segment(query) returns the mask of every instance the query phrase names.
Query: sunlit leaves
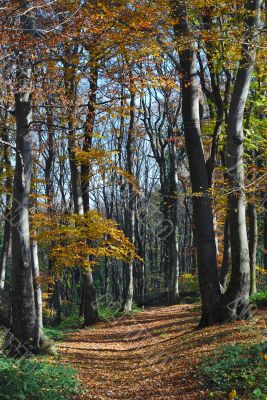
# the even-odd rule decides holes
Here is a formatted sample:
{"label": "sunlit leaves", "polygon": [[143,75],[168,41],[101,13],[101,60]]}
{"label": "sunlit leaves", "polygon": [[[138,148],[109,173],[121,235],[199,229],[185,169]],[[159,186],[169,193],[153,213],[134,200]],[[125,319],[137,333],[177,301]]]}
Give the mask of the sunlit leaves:
{"label": "sunlit leaves", "polygon": [[84,269],[89,269],[98,263],[101,257],[110,257],[122,261],[128,262],[137,256],[133,245],[118,227],[114,221],[106,219],[98,212],[93,210],[83,215],[73,214],[35,214],[33,221],[33,226],[36,233],[32,236],[41,244],[49,244],[51,247],[50,255],[54,261],[56,267],[59,271],[65,267],[71,267],[78,266]]}

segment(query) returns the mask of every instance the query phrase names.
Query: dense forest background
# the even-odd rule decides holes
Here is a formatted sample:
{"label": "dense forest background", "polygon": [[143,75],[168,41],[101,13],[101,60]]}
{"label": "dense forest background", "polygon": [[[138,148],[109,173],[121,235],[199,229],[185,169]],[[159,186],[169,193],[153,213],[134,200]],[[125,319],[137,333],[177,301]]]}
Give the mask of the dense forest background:
{"label": "dense forest background", "polygon": [[1,209],[0,306],[1,324],[11,328],[16,337],[36,352],[45,340],[43,325],[57,324],[71,314],[81,314],[87,327],[99,319],[99,309],[104,306],[128,313],[136,305],[140,307],[202,301],[202,316],[199,323],[201,327],[252,317],[248,297],[266,289],[267,260],[266,159],[266,3],[259,0],[217,2],[194,0],[189,3],[181,1],[51,1],[2,1],[0,11],[1,24],[0,83],[0,159]]}

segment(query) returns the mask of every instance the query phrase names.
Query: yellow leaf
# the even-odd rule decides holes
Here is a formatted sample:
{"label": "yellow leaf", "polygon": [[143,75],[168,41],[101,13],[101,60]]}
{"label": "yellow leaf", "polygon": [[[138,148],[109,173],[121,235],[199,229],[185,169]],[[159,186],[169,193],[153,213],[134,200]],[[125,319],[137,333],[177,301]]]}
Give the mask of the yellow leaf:
{"label": "yellow leaf", "polygon": [[229,399],[236,399],[237,397],[237,392],[234,388],[228,395]]}

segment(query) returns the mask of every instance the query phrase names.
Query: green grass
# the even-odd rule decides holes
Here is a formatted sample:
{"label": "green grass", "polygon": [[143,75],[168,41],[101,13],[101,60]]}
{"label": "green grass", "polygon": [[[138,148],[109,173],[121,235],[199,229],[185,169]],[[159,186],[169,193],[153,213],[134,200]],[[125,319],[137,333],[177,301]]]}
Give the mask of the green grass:
{"label": "green grass", "polygon": [[[99,313],[99,317],[101,321],[105,321],[106,320],[115,318],[120,317],[124,315],[125,314],[121,312],[120,313],[119,308],[108,308],[103,305],[100,304],[98,309]],[[142,310],[141,308],[135,305],[133,305],[132,310],[128,315],[135,315],[141,312]]]}
{"label": "green grass", "polygon": [[256,305],[260,308],[267,307],[267,291],[258,291],[258,292],[251,296],[250,299],[251,303]]}
{"label": "green grass", "polygon": [[81,392],[81,387],[77,379],[77,374],[72,368],[62,365],[47,361],[41,361],[36,357],[19,362],[7,357],[0,357],[0,400],[65,400],[72,399],[74,395]]}
{"label": "green grass", "polygon": [[108,308],[103,305],[99,305],[98,311],[100,320],[105,320],[115,318],[119,316],[120,314],[118,309],[114,308]]}
{"label": "green grass", "polygon": [[76,315],[72,315],[64,319],[60,324],[53,326],[48,326],[44,328],[44,332],[49,338],[54,340],[55,341],[60,341],[64,339],[64,334],[73,330],[81,327],[83,322],[82,318]]}
{"label": "green grass", "polygon": [[217,399],[233,398],[238,399],[263,400],[267,400],[267,342],[261,344],[239,345],[234,344],[226,346],[214,352],[209,358],[205,358],[200,368],[208,380],[211,390],[210,397]]}
{"label": "green grass", "polygon": [[[83,322],[83,318],[77,315],[73,315],[64,319],[60,324],[53,326],[48,326],[44,328],[44,332],[48,337],[56,342],[64,340],[64,335],[69,332],[73,331],[74,329],[78,329],[82,327]],[[98,308],[99,315],[99,319],[102,321],[120,317],[124,314],[119,311],[119,308],[109,308],[104,306],[100,304]],[[142,309],[134,305],[132,311],[127,315],[134,315],[139,313]],[[89,328],[92,329],[92,327]]]}

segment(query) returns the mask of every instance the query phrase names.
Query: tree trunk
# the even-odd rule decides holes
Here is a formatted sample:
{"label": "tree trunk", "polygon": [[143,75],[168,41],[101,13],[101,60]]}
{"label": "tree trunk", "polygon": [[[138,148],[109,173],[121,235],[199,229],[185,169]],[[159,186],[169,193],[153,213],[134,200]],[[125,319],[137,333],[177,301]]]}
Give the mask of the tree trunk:
{"label": "tree trunk", "polygon": [[[98,316],[96,295],[96,291],[94,285],[92,271],[82,272],[83,295],[84,325],[87,326],[91,325],[98,321]],[[80,172],[76,163],[73,159],[74,155],[70,156],[70,161],[72,180],[72,188],[75,212],[81,215],[84,213],[84,209],[82,191],[80,181],[81,183],[81,179]]]}
{"label": "tree trunk", "polygon": [[256,258],[258,238],[257,217],[256,207],[255,203],[250,203],[249,201],[247,209],[248,222],[249,232],[249,247],[250,269],[250,295],[252,295],[256,293]]}
{"label": "tree trunk", "polygon": [[[10,189],[12,186],[12,178],[10,174],[11,165],[10,154],[10,150],[6,145],[4,148],[4,160],[5,166],[7,173],[6,182],[5,184],[7,193],[6,198],[6,208],[4,214],[4,221],[3,240],[1,253],[0,258],[0,313],[2,312],[3,304],[3,295],[7,268],[8,254],[9,256],[11,237],[11,223],[10,218],[12,195],[11,197]],[[9,142],[9,136],[8,131],[6,125],[4,125],[2,133],[2,138],[5,142]]]}
{"label": "tree trunk", "polygon": [[88,272],[83,274],[83,278],[84,300],[84,326],[90,326],[95,324],[98,320],[98,311],[97,300],[96,291],[93,280],[93,276],[92,272]]}
{"label": "tree trunk", "polygon": [[2,313],[3,303],[3,294],[4,290],[6,273],[8,256],[10,246],[11,232],[10,218],[9,217],[10,212],[7,207],[5,214],[4,230],[3,235],[3,241],[0,259],[0,313]]}
{"label": "tree trunk", "polygon": [[[178,207],[178,202],[176,188],[176,182],[171,183],[167,183],[163,186],[171,186],[167,193],[162,196],[163,203],[164,217],[164,222],[166,225],[166,221],[171,221],[171,226],[167,225],[170,230],[163,233],[167,236],[161,238],[164,246],[165,254],[165,258],[166,270],[168,278],[168,303],[171,305],[177,303],[179,298],[179,289],[178,285],[179,269],[178,244],[178,223],[177,219]],[[173,180],[175,176],[168,177]]]}
{"label": "tree trunk", "polygon": [[[94,283],[93,274],[91,270],[87,272],[82,274],[84,293],[84,322],[85,326],[89,326],[94,324],[99,320],[98,314],[97,295]],[[96,67],[91,71],[90,86],[90,93],[88,105],[88,112],[86,124],[86,129],[84,137],[83,151],[87,151],[91,149],[92,143],[93,132],[94,128],[95,116],[95,110],[96,98],[97,84],[98,72]],[[81,168],[81,190],[83,206],[83,212],[89,212],[89,193],[90,185],[89,187],[90,171],[91,167],[89,163],[82,163]]]}
{"label": "tree trunk", "polygon": [[[132,175],[133,171],[133,158],[134,136],[135,114],[134,107],[135,109],[135,93],[131,91],[130,96],[131,94],[130,108],[131,106],[129,128],[127,142],[126,146],[127,158],[127,172]],[[127,204],[128,206],[126,210],[126,232],[129,239],[134,244],[135,236],[135,208],[136,196],[134,192],[133,184],[129,181],[128,190],[128,196],[129,196]],[[133,273],[133,260],[127,265],[125,265],[126,270],[125,272],[126,274],[123,303],[122,306],[122,311],[126,313],[130,312],[132,310],[133,294],[134,290]]]}
{"label": "tree trunk", "polygon": [[62,284],[61,279],[57,278],[55,281],[54,289],[54,293],[53,295],[54,299],[53,300],[56,311],[56,317],[55,321],[57,324],[61,323],[62,319],[62,289],[61,291]]}
{"label": "tree trunk", "polygon": [[176,170],[177,172],[176,163],[177,165],[176,154],[176,148],[172,143],[170,153],[170,181],[169,204],[170,220],[173,224],[173,228],[170,237],[165,240],[170,241],[171,245],[170,264],[170,283],[169,300],[169,304],[176,304],[179,299],[179,287],[178,283],[179,273],[179,259],[178,226],[178,197]]}
{"label": "tree trunk", "polygon": [[[33,284],[31,251],[29,225],[29,196],[31,183],[32,167],[32,135],[31,131],[32,115],[32,94],[31,90],[32,78],[32,73],[31,54],[26,50],[18,52],[17,59],[17,86],[15,96],[16,130],[16,162],[13,192],[12,219],[12,245],[13,283],[12,306],[12,327],[14,335],[22,342],[34,348],[37,347],[38,342],[37,331],[37,322],[35,306]],[[26,15],[21,17],[21,22],[22,28],[28,27],[29,19]]]}
{"label": "tree trunk", "polygon": [[41,337],[42,339],[43,333],[43,323],[42,302],[42,294],[40,282],[39,283],[40,275],[39,263],[38,254],[38,245],[36,241],[32,241],[31,246],[31,251],[33,270],[34,293],[35,297],[36,314],[37,318],[37,336],[38,346],[39,348]]}
{"label": "tree trunk", "polygon": [[185,5],[183,1],[172,2],[174,17],[179,21],[174,27],[175,34],[177,39],[182,35],[189,38],[189,48],[179,51],[180,62],[182,74],[182,93],[183,103],[182,110],[185,138],[189,164],[193,196],[193,209],[196,233],[198,260],[199,279],[202,302],[202,314],[200,326],[205,326],[214,324],[221,320],[221,297],[217,266],[215,236],[213,222],[212,201],[208,193],[209,185],[208,178],[201,136],[199,109],[199,99],[196,60],[195,44],[190,42],[189,34],[190,30],[186,9]]}
{"label": "tree trunk", "polygon": [[264,264],[264,268],[267,272],[267,195],[265,195],[265,200],[263,204],[264,208],[264,228],[263,226],[264,232],[264,238],[263,242],[264,250],[263,248],[264,253],[263,256]]}
{"label": "tree trunk", "polygon": [[224,241],[223,256],[222,265],[220,273],[220,282],[222,289],[223,294],[226,290],[227,284],[227,278],[229,270],[231,258],[231,248],[230,237],[229,220],[227,215],[225,219],[224,232]]}
{"label": "tree trunk", "polygon": [[106,279],[105,286],[105,302],[107,306],[112,300],[113,296],[113,267],[109,261],[109,260],[106,256],[105,259],[105,275]]}
{"label": "tree trunk", "polygon": [[[90,166],[86,163],[82,166],[82,173],[78,162],[77,162],[74,149],[76,144],[75,133],[71,120],[69,123],[69,147],[68,145],[70,167],[71,177],[72,193],[74,205],[74,209],[77,214],[82,215],[89,210],[89,170]],[[85,322],[84,322],[85,326],[91,325],[97,321],[98,317],[96,295],[96,291],[94,285],[92,272],[82,272],[83,291],[84,289],[83,298],[84,303],[83,305]],[[69,71],[67,66],[65,66],[65,80],[66,94],[71,102],[73,102],[73,108],[74,106],[76,93],[75,90],[75,70]],[[93,124],[94,122],[94,111],[90,108],[92,106],[90,103],[88,114],[88,119],[86,123],[86,130],[84,140],[84,146],[83,150],[89,149],[91,145]],[[96,90],[96,83],[93,89]]]}
{"label": "tree trunk", "polygon": [[228,198],[232,267],[232,271],[229,286],[224,297],[225,319],[230,320],[245,319],[250,317],[249,297],[250,287],[250,267],[249,252],[246,223],[246,201],[244,187],[243,154],[243,144],[244,140],[243,129],[243,120],[245,105],[247,98],[255,60],[257,35],[257,29],[259,25],[259,17],[261,5],[261,0],[249,0],[246,6],[248,14],[246,21],[247,26],[244,37],[244,43],[242,47],[242,52],[229,109],[227,133],[227,159],[229,190]]}

